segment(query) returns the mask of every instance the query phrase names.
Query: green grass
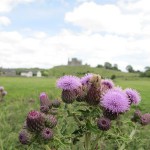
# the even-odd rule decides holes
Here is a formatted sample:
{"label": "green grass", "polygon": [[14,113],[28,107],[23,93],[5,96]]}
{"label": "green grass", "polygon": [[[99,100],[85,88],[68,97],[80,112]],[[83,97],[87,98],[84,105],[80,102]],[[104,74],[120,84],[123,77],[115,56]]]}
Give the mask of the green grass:
{"label": "green grass", "polygon": [[[33,109],[39,110],[39,99],[38,97],[40,93],[44,91],[47,92],[50,97],[50,99],[54,99],[60,97],[60,91],[56,88],[55,83],[56,85],[56,78],[30,78],[8,77],[0,77],[0,85],[5,87],[5,89],[8,93],[5,98],[5,101],[1,102],[0,103],[0,150],[17,150],[28,149],[37,150],[39,149],[44,150],[44,146],[43,148],[42,145],[33,144],[28,147],[24,146],[21,147],[20,143],[18,141],[18,133],[20,130],[22,126],[27,114],[30,110],[35,110]],[[129,87],[137,89],[141,94],[142,100],[143,101],[139,104],[141,105],[136,107],[140,109],[141,109],[144,113],[149,112],[150,106],[150,79],[144,78],[137,78],[134,80],[120,79],[116,79],[115,81],[116,85],[122,86],[124,88]],[[146,126],[146,127],[142,129],[142,131],[137,134],[141,140],[142,144],[142,147],[139,142],[131,143],[132,147],[136,145],[139,149],[144,150],[143,146],[145,144],[147,149],[150,139],[150,126]],[[128,117],[131,116],[129,112]],[[61,123],[61,119],[60,117],[60,121]],[[130,111],[133,112],[133,110]]]}

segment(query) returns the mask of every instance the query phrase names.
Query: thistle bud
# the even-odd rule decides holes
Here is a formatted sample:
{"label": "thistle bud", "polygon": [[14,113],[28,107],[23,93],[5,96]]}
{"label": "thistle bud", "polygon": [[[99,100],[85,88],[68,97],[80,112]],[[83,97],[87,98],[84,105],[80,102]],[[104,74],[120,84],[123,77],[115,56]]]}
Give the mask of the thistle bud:
{"label": "thistle bud", "polygon": [[67,90],[63,90],[62,93],[61,97],[62,97],[63,102],[67,103],[68,104],[73,103],[77,97],[77,95],[76,91],[72,90],[73,91]]}
{"label": "thistle bud", "polygon": [[29,144],[31,141],[32,137],[31,133],[30,133],[25,129],[24,129],[20,131],[19,135],[18,139],[19,137],[19,141],[23,144]]}
{"label": "thistle bud", "polygon": [[30,112],[29,112],[26,120],[27,126],[28,127],[30,131],[36,132],[37,131],[41,131],[44,127],[44,120],[45,122],[44,117],[40,112],[34,110]]}
{"label": "thistle bud", "polygon": [[111,123],[111,122],[108,118],[102,117],[103,118],[99,118],[97,121],[97,125],[100,130],[106,131],[110,129]]}
{"label": "thistle bud", "polygon": [[140,119],[142,125],[146,125],[150,124],[150,113],[145,113],[147,114],[143,114]]}
{"label": "thistle bud", "polygon": [[40,105],[40,111],[44,113],[48,113],[49,109],[50,108],[46,105],[42,105],[41,107]]}
{"label": "thistle bud", "polygon": [[52,101],[52,106],[56,108],[58,108],[60,106],[61,102],[60,101],[56,99],[57,100]]}
{"label": "thistle bud", "polygon": [[47,115],[45,119],[45,123],[46,127],[52,128],[56,126],[57,124],[57,120],[55,116],[51,115]]}
{"label": "thistle bud", "polygon": [[50,109],[52,106],[52,104],[49,99],[47,94],[43,92],[43,93],[40,94],[40,104],[41,106],[45,105],[49,107]]}
{"label": "thistle bud", "polygon": [[53,133],[52,129],[48,128],[44,128],[41,133],[42,138],[45,140],[51,140],[53,137]]}

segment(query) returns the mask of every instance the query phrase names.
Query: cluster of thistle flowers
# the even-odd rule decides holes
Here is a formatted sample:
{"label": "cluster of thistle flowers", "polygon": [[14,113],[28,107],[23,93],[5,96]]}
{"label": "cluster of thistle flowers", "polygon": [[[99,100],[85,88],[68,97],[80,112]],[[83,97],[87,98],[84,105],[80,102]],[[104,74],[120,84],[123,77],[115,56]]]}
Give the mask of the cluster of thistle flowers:
{"label": "cluster of thistle flowers", "polygon": [[53,139],[54,134],[53,129],[57,124],[57,119],[55,115],[57,114],[57,110],[60,105],[60,101],[56,99],[57,100],[50,101],[47,94],[43,92],[42,94],[41,92],[39,99],[40,97],[40,111],[33,110],[29,112],[26,118],[26,120],[24,124],[22,129],[19,134],[19,141],[23,144],[29,144],[37,137],[45,141],[48,141]]}
{"label": "cluster of thistle flowers", "polygon": [[141,124],[142,125],[146,125],[150,124],[150,113],[141,114],[143,113],[139,110],[136,110],[134,113],[134,114],[131,120],[134,122],[137,122]]}
{"label": "cluster of thistle flowers", "polygon": [[75,100],[79,102],[83,101],[89,104],[89,106],[94,106],[98,107],[102,110],[103,114],[102,117],[96,119],[97,121],[97,125],[100,130],[106,131],[110,129],[111,125],[111,121],[117,119],[119,115],[123,114],[129,110],[131,105],[133,104],[137,105],[140,101],[141,100],[140,95],[136,90],[129,88],[124,89],[124,90],[120,87],[115,86],[115,85],[112,80],[108,79],[101,79],[101,76],[94,74],[86,74],[84,77],[80,78],[70,75],[66,75],[62,77],[57,80],[57,87],[63,90],[61,95],[63,102],[67,103],[68,104],[73,103]]}
{"label": "cluster of thistle flowers", "polygon": [[4,90],[4,87],[0,86],[0,101],[3,100],[4,96],[7,95],[7,91]]}

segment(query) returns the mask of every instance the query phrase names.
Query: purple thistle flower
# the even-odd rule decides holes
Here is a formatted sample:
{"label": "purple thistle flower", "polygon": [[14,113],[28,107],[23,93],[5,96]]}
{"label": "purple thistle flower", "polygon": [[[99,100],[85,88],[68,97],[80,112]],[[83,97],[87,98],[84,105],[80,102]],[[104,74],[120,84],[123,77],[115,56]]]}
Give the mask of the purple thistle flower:
{"label": "purple thistle flower", "polygon": [[150,124],[150,113],[145,113],[147,114],[143,114],[140,119],[142,125],[146,125]]}
{"label": "purple thistle flower", "polygon": [[101,103],[102,107],[103,107],[107,110],[113,113],[122,113],[128,110],[129,108],[129,102],[125,93],[119,89],[118,90],[116,89],[110,89],[112,90],[108,90],[107,93],[102,96]]}
{"label": "purple thistle flower", "polygon": [[111,126],[111,122],[108,118],[102,117],[103,118],[99,118],[97,121],[97,125],[99,129],[105,131],[109,130]]}
{"label": "purple thistle flower", "polygon": [[101,89],[102,93],[103,93],[110,89],[114,88],[114,84],[112,80],[108,79],[103,79],[101,82]]}
{"label": "purple thistle flower", "polygon": [[77,88],[81,86],[81,84],[80,79],[78,77],[69,75],[66,75],[62,77],[57,80],[57,87],[63,90],[67,90],[71,91],[77,89],[79,89]]}
{"label": "purple thistle flower", "polygon": [[109,89],[112,89],[114,86],[114,84],[112,80],[110,79],[103,79],[101,82],[101,84],[105,86]]}
{"label": "purple thistle flower", "polygon": [[20,131],[19,136],[20,137],[18,137],[20,142],[23,144],[29,144],[31,141],[32,135],[25,129],[24,129]]}
{"label": "purple thistle flower", "polygon": [[90,74],[86,74],[84,77],[83,76],[80,80],[83,86],[84,85],[88,85],[91,78],[92,78],[93,74],[92,73],[88,73]]}
{"label": "purple thistle flower", "polygon": [[125,88],[125,93],[126,93],[128,98],[130,102],[131,105],[132,103],[136,105],[141,101],[141,99],[140,95],[137,91],[133,89],[127,88],[126,90]]}
{"label": "purple thistle flower", "polygon": [[42,138],[46,140],[51,140],[53,137],[53,133],[52,129],[48,128],[44,128],[41,133]]}

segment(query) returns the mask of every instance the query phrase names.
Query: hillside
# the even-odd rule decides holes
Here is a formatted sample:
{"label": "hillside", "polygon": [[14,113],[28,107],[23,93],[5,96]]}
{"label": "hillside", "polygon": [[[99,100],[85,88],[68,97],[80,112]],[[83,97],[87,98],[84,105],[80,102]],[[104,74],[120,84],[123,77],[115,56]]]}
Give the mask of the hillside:
{"label": "hillside", "polygon": [[83,66],[58,66],[54,67],[49,70],[49,74],[50,76],[54,76],[58,77],[69,74],[73,75],[82,76],[88,73],[92,73],[99,74],[103,77],[107,78],[111,78],[113,74],[114,75],[117,77],[137,77],[140,75],[136,73],[129,73],[113,70],[111,70],[103,68],[98,68],[90,67],[85,65]]}

